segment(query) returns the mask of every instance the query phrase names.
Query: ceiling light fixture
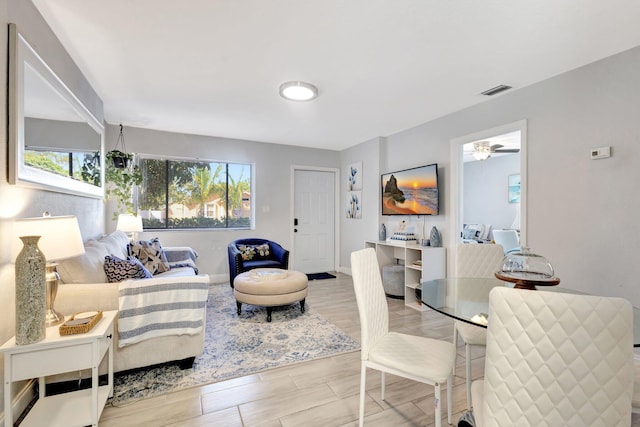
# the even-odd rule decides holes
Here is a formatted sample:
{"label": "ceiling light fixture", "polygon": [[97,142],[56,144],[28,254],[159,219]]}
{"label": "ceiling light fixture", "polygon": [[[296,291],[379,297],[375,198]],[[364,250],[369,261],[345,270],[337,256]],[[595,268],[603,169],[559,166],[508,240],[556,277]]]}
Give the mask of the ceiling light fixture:
{"label": "ceiling light fixture", "polygon": [[284,83],[280,85],[279,92],[282,97],[288,100],[295,101],[307,101],[315,99],[318,95],[318,91],[317,87],[309,83],[304,82],[300,81],[290,81]]}
{"label": "ceiling light fixture", "polygon": [[480,160],[480,161],[488,159],[490,157],[490,153],[485,151],[475,151],[473,154],[473,155],[476,160]]}

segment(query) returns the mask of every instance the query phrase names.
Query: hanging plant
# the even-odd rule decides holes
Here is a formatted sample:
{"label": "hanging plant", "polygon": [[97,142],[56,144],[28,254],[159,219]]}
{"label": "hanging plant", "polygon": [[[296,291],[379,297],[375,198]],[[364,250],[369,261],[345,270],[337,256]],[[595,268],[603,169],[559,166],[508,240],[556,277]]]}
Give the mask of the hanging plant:
{"label": "hanging plant", "polygon": [[131,162],[133,158],[132,154],[127,153],[117,150],[112,150],[107,153],[107,158],[115,168],[120,169],[124,169],[128,167]]}
{"label": "hanging plant", "polygon": [[119,143],[122,142],[123,150],[127,150],[124,145],[123,128],[120,124],[120,134],[113,150],[106,153],[106,166],[105,177],[106,185],[105,192],[106,200],[115,200],[117,204],[117,210],[114,214],[113,219],[117,220],[119,213],[134,213],[135,206],[132,198],[134,186],[142,184],[142,174],[138,166],[134,162],[134,155],[117,149]]}
{"label": "hanging plant", "polygon": [[[124,125],[120,124],[120,132],[113,150],[107,152],[106,157],[108,162],[118,169],[126,169],[131,163],[133,159],[133,155],[126,152],[126,149],[123,132],[123,126]],[[118,145],[121,145],[123,151],[118,150]]]}

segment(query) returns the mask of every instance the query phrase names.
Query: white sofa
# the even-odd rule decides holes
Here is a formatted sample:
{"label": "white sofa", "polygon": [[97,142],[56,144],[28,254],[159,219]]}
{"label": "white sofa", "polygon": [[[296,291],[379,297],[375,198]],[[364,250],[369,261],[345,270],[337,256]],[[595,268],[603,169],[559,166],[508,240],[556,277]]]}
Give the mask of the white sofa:
{"label": "white sofa", "polygon": [[[125,233],[117,231],[99,240],[91,240],[85,243],[85,255],[59,262],[58,271],[61,277],[61,282],[55,302],[55,309],[65,315],[86,311],[103,310],[119,310],[119,283],[108,283],[104,270],[104,256],[111,255],[126,259],[126,246],[129,240]],[[182,361],[183,367],[190,365],[194,358],[203,352],[206,321],[206,306],[202,311],[203,327],[197,335],[178,335],[157,337],[119,348],[117,317],[114,332],[114,372],[123,371],[171,361]],[[206,275],[196,275],[192,267],[178,267],[156,275],[150,279],[133,279],[135,280],[154,281],[160,284],[170,283],[175,277],[193,276],[193,282],[208,283],[210,278]],[[172,248],[167,246],[164,250],[171,264],[186,262],[195,264],[195,253],[189,247]]]}

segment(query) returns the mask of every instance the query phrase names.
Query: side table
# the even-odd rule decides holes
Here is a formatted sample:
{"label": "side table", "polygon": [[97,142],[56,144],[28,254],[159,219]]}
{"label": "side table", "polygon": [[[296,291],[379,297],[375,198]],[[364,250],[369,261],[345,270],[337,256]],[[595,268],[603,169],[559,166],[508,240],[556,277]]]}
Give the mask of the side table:
{"label": "side table", "polygon": [[[40,395],[38,400],[22,422],[20,426],[96,426],[107,399],[113,394],[113,324],[117,311],[103,312],[103,317],[88,333],[60,336],[58,326],[47,327],[45,339],[37,343],[26,345],[15,345],[15,337],[6,342],[0,349],[4,354],[4,389],[5,427],[13,427],[11,405],[11,383],[17,381],[38,378]],[[92,388],[50,396],[45,396],[45,376],[90,368],[92,372]],[[106,353],[108,353],[108,385],[98,386],[98,368]]]}

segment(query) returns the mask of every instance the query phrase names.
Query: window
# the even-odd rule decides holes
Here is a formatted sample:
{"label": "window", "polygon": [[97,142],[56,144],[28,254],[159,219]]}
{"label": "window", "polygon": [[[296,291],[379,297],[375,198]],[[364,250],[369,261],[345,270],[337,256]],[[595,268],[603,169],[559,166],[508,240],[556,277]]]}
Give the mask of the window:
{"label": "window", "polygon": [[144,228],[163,229],[214,228],[251,228],[252,209],[251,196],[252,168],[250,164],[246,164],[142,158],[140,164],[143,180],[138,190],[138,213],[142,216]]}

